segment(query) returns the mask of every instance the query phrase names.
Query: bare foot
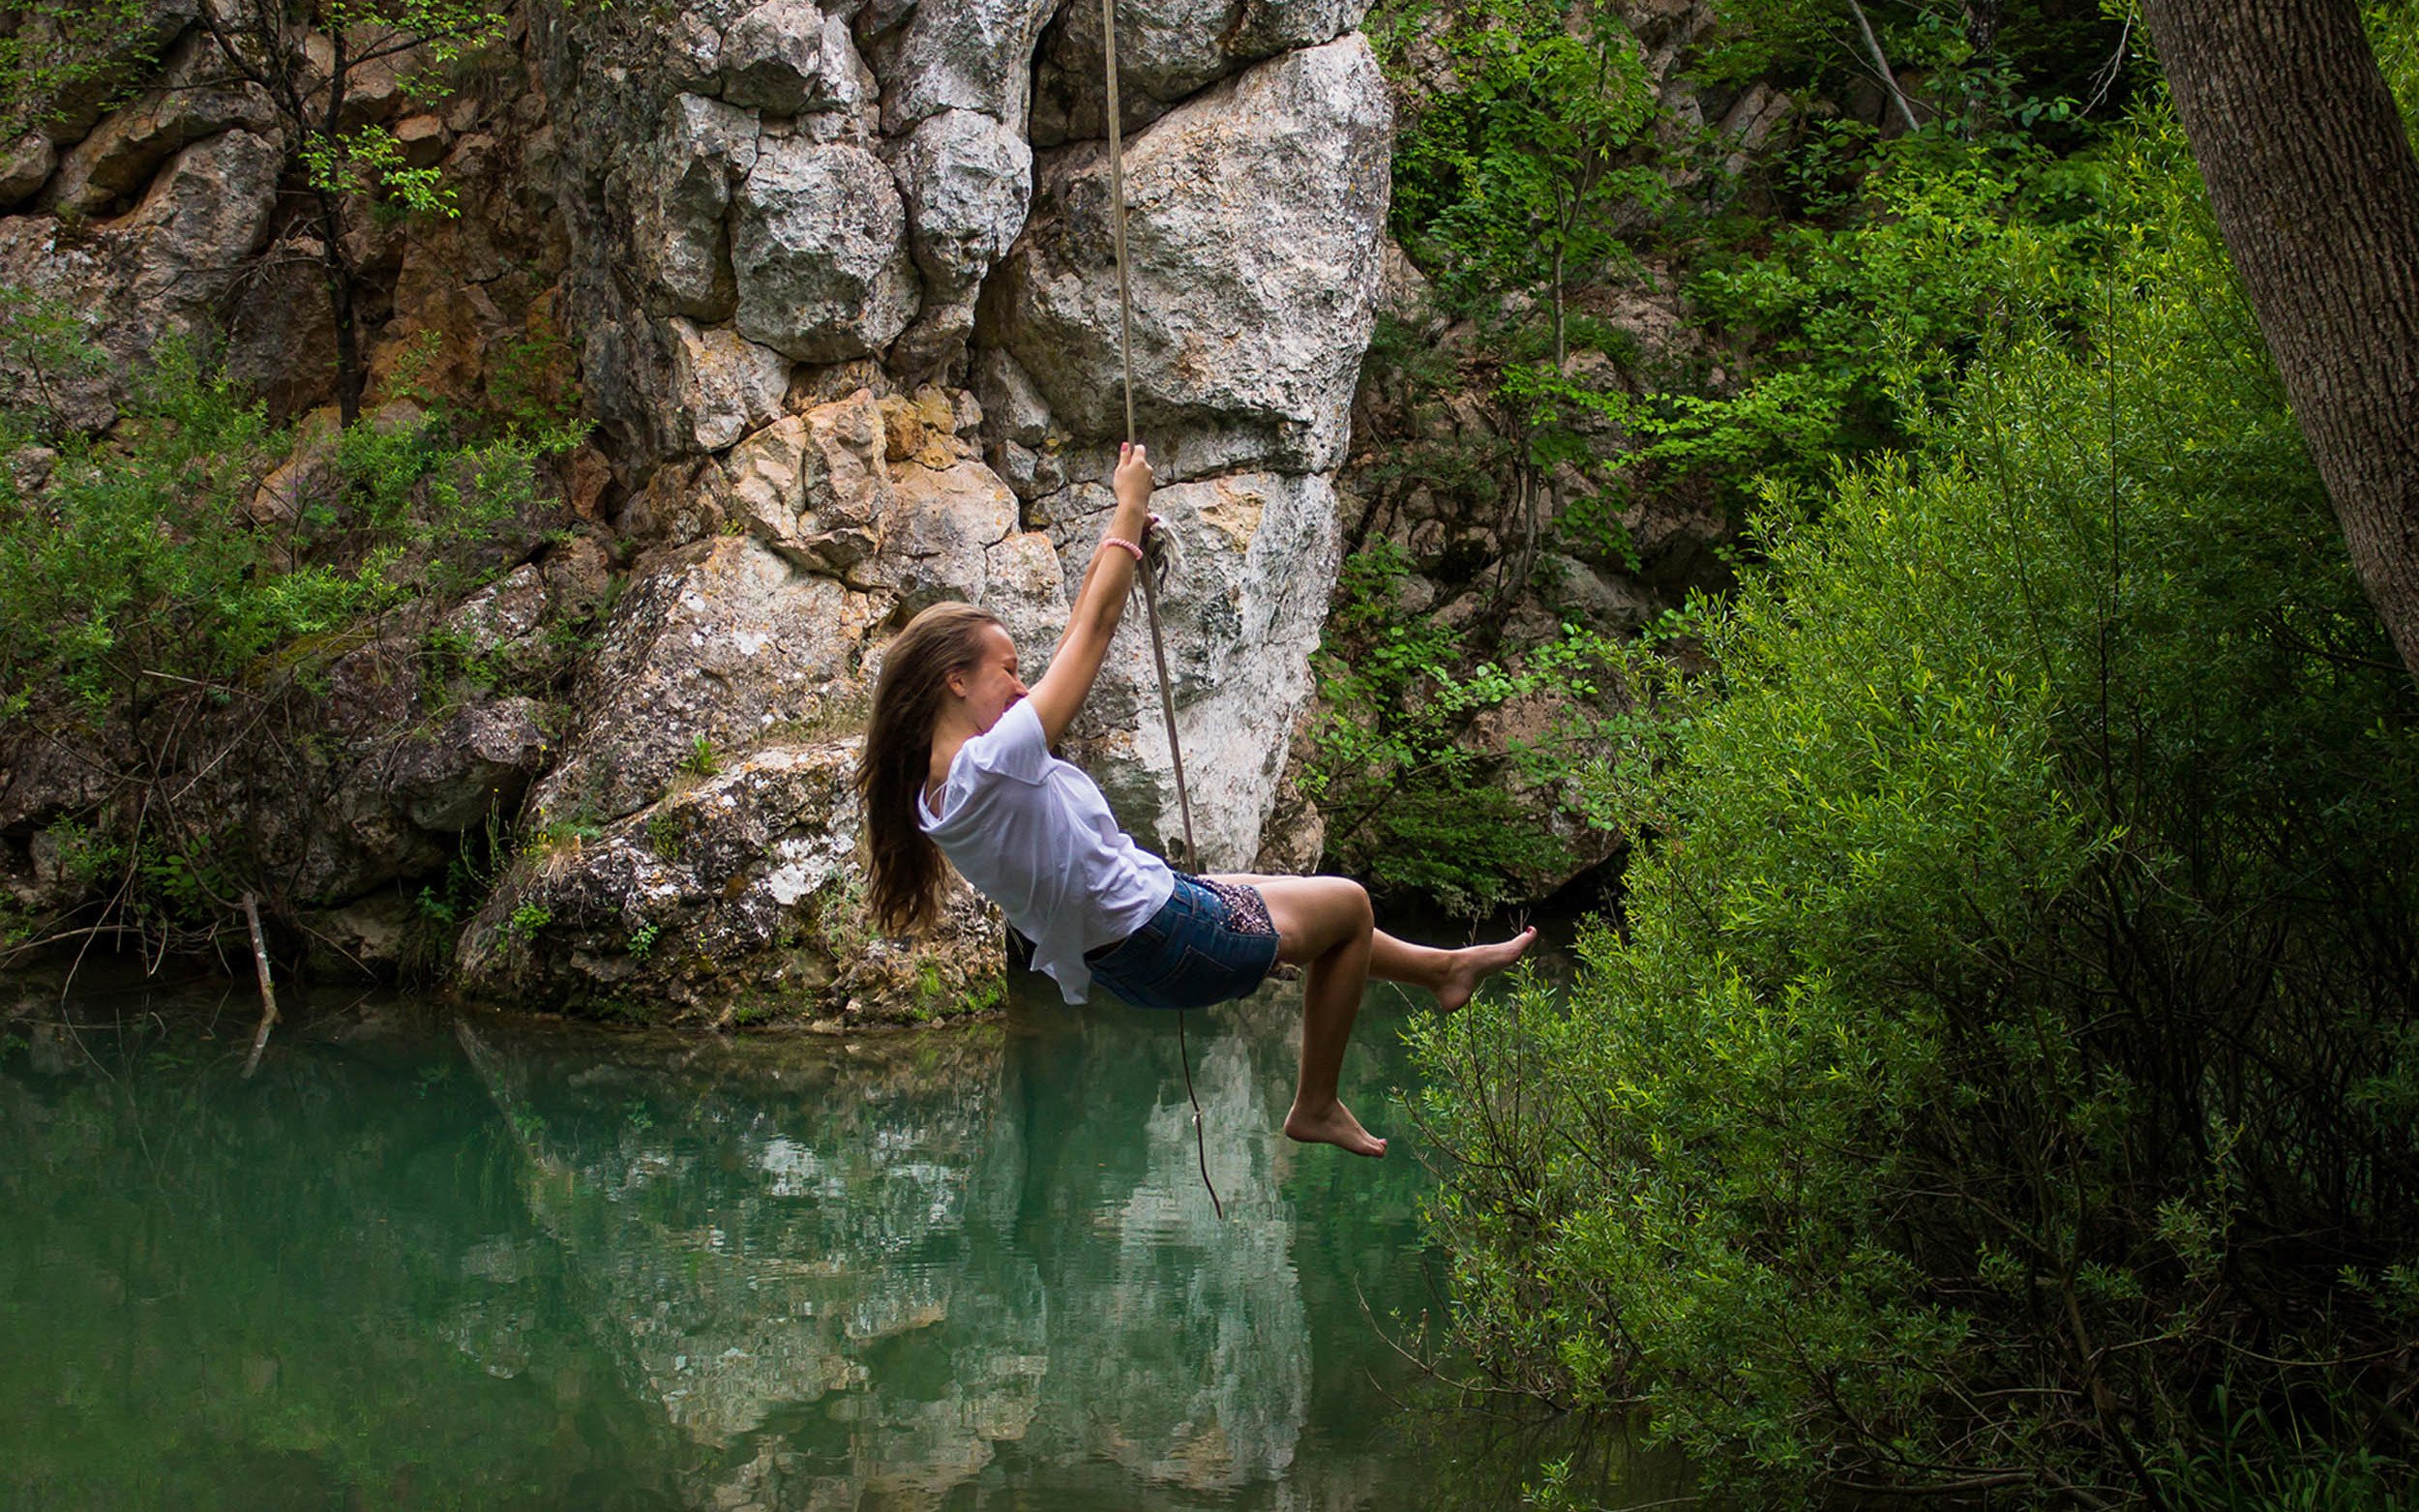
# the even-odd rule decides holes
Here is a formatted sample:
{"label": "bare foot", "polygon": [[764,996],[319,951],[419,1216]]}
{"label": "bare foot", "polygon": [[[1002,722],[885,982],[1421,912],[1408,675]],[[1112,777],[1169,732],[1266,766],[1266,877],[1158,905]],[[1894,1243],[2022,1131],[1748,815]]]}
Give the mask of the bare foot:
{"label": "bare foot", "polygon": [[1323,1112],[1305,1113],[1298,1102],[1286,1118],[1283,1132],[1296,1141],[1331,1143],[1356,1154],[1376,1158],[1385,1155],[1388,1142],[1385,1139],[1371,1136],[1339,1101],[1330,1103]]}
{"label": "bare foot", "polygon": [[1487,945],[1470,947],[1451,952],[1445,976],[1435,991],[1441,1010],[1449,1014],[1467,1002],[1480,981],[1517,961],[1535,939],[1538,931],[1532,926],[1509,939]]}

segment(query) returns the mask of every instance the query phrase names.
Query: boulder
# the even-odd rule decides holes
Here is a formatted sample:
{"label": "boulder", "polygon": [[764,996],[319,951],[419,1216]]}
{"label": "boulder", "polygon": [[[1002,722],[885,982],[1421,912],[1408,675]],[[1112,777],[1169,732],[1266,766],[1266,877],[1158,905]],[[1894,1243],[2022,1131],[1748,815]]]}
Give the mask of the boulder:
{"label": "boulder", "polygon": [[308,513],[334,505],[344,483],[337,462],[342,429],[337,410],[333,406],[308,414],[295,428],[293,446],[286,459],[264,476],[247,511],[254,525],[280,535],[287,535]]}
{"label": "boulder", "polygon": [[757,159],[759,127],[755,116],[722,102],[681,93],[669,102],[654,150],[642,160],[642,168],[653,176],[647,191],[639,197],[638,244],[649,281],[684,315],[706,321],[727,320],[737,307],[726,218],[732,185],[747,176]]}
{"label": "boulder", "polygon": [[306,958],[314,970],[339,976],[356,974],[387,978],[401,972],[407,964],[415,938],[425,927],[416,903],[398,889],[373,893],[343,907],[321,911],[306,921],[311,934],[305,942]]}
{"label": "boulder", "polygon": [[0,282],[82,315],[106,360],[97,368],[45,374],[47,388],[68,424],[96,430],[112,422],[134,373],[144,371],[159,344],[175,337],[206,342],[217,333],[222,307],[267,233],[283,155],[276,142],[238,129],[186,146],[171,158],[133,212],[72,236],[47,215],[0,220]]}
{"label": "boulder", "polygon": [[[356,47],[347,63],[338,127],[339,133],[350,133],[368,126],[387,123],[405,111],[413,103],[412,80],[434,63],[429,47],[414,45],[396,52],[368,56]],[[334,44],[326,31],[307,32],[303,48],[307,72],[306,108],[312,119],[323,119],[327,104],[329,80],[335,66]]]}
{"label": "boulder", "polygon": [[[1262,847],[1262,826],[1290,750],[1294,724],[1311,691],[1310,656],[1318,643],[1341,550],[1334,491],[1326,477],[1248,474],[1162,487],[1152,501],[1178,544],[1178,561],[1159,602],[1199,855],[1191,864],[1216,870],[1245,870]],[[1150,637],[1137,607],[1112,646],[1095,688],[1070,731],[1069,754],[1091,773],[1136,838],[1173,857],[1181,855],[1182,825],[1165,736]],[[1059,545],[1069,596],[1078,588],[1111,497],[1099,485],[1084,485],[1034,505]]]}
{"label": "boulder", "polygon": [[907,248],[905,211],[888,169],[868,151],[849,144],[821,145],[791,137],[763,139],[754,167],[737,193],[732,253],[737,287],[736,327],[743,336],[801,361],[826,363],[881,352],[905,329],[917,308],[917,284]]}
{"label": "boulder", "polygon": [[545,621],[551,602],[544,574],[534,564],[523,564],[501,578],[475,591],[455,608],[440,622],[457,644],[468,655],[489,656],[533,632]]}
{"label": "boulder", "polygon": [[[1328,44],[1355,28],[1367,9],[1366,0],[1121,0],[1118,13],[1119,74],[1121,129],[1131,133],[1204,87],[1253,62],[1290,50]],[[1038,147],[1106,136],[1103,17],[1098,4],[1071,4],[1062,9],[1044,36],[1035,60],[1031,136]]]}
{"label": "boulder", "polygon": [[853,119],[874,104],[878,89],[873,75],[855,50],[845,16],[827,14],[812,0],[766,0],[727,28],[718,56],[722,98],[732,104],[785,116],[833,112]]}
{"label": "boulder", "polygon": [[[1390,116],[1384,82],[1365,40],[1357,35],[1260,65],[1161,118],[1133,141],[1126,163],[1137,424],[1194,474],[1221,469],[1329,470],[1343,461],[1352,396],[1374,317],[1389,192]],[[984,292],[979,338],[1005,349],[1030,376],[1059,425],[1083,442],[1122,436],[1118,297],[1110,230],[1106,152],[1092,144],[1043,155],[1031,222]]]}
{"label": "boulder", "polygon": [[885,429],[880,408],[869,391],[861,390],[846,400],[818,406],[799,416],[789,416],[751,437],[725,460],[721,483],[728,518],[738,519],[770,548],[800,568],[845,578],[876,552],[880,526],[889,514],[895,494],[885,460]]}
{"label": "boulder", "polygon": [[858,742],[843,739],[762,749],[725,770],[677,786],[645,810],[608,823],[595,838],[524,852],[463,933],[457,960],[465,989],[535,1005],[598,1008],[624,1001],[672,1007],[679,1017],[714,1020],[745,1002],[789,1018],[873,1023],[939,1016],[999,1001],[1005,965],[998,913],[959,883],[951,885],[941,924],[913,941],[875,936],[862,909],[858,810],[851,785]]}
{"label": "boulder", "polygon": [[393,130],[394,137],[407,164],[415,168],[429,168],[443,162],[451,146],[450,134],[442,119],[434,114],[423,113],[409,116],[399,122]]}
{"label": "boulder", "polygon": [[1026,133],[1034,47],[1043,26],[1061,0],[952,0],[903,7],[877,2],[858,15],[857,29],[882,85],[881,123],[886,133],[904,135],[928,117],[947,109],[972,110],[992,116],[1019,137]]}
{"label": "boulder", "polygon": [[224,82],[225,68],[215,45],[197,30],[171,51],[161,84],[107,115],[86,138],[62,156],[45,200],[63,216],[90,216],[141,190],[168,156],[190,143],[237,127],[266,136],[276,134],[279,117],[262,90],[246,82]]}
{"label": "boulder", "polygon": [[1025,222],[1032,192],[1032,154],[1022,136],[992,117],[972,110],[942,110],[918,124],[898,156],[898,176],[907,210],[911,250],[923,281],[922,311],[901,346],[901,364],[923,373],[954,364],[971,333],[977,295],[984,279],[1012,246]]}
{"label": "boulder", "polygon": [[[1540,552],[1534,572],[1535,622],[1511,627],[1516,641],[1534,643],[1554,639],[1562,624],[1577,623],[1595,630],[1633,635],[1666,610],[1665,603],[1617,565],[1592,564],[1561,552]],[[1524,599],[1523,610],[1532,608]]]}
{"label": "boulder", "polygon": [[791,365],[783,354],[749,341],[729,327],[701,328],[676,315],[665,323],[672,353],[672,412],[667,418],[676,446],[703,452],[721,451],[781,413]]}
{"label": "boulder", "polygon": [[571,702],[582,718],[565,744],[563,759],[532,792],[529,811],[536,821],[612,822],[658,800],[681,771],[730,759],[757,745],[766,727],[809,725],[862,697],[851,653],[879,614],[865,595],[828,578],[806,576],[754,536],[719,536],[642,560],[615,608],[599,647],[580,674]]}
{"label": "boulder", "polygon": [[107,26],[96,29],[67,22],[62,12],[50,7],[29,8],[11,13],[10,29],[23,58],[38,58],[67,46],[82,66],[67,71],[69,76],[47,88],[37,87],[25,101],[24,120],[54,144],[74,144],[89,133],[131,74],[139,74],[195,21],[199,0],[140,0],[129,7],[114,7]]}
{"label": "boulder", "polygon": [[883,588],[897,597],[897,616],[903,620],[934,603],[950,600],[985,603],[990,585],[991,549],[1020,532],[1018,501],[1003,482],[979,461],[966,460],[940,468],[911,461],[896,472],[896,498],[873,570]]}
{"label": "boulder", "polygon": [[13,208],[30,196],[47,181],[57,163],[56,149],[49,140],[38,133],[28,132],[0,151],[0,209]]}
{"label": "boulder", "polygon": [[[239,284],[225,349],[225,374],[245,391],[261,398],[274,424],[334,404],[336,323],[325,279],[321,241],[303,227],[291,226],[263,250]],[[373,342],[370,355],[374,365],[388,350],[401,354],[403,343]]]}
{"label": "boulder", "polygon": [[538,703],[523,697],[483,701],[459,708],[439,726],[400,743],[386,767],[393,796],[414,825],[436,834],[454,834],[469,829],[492,817],[501,820],[513,815],[533,775],[543,766],[550,747]]}

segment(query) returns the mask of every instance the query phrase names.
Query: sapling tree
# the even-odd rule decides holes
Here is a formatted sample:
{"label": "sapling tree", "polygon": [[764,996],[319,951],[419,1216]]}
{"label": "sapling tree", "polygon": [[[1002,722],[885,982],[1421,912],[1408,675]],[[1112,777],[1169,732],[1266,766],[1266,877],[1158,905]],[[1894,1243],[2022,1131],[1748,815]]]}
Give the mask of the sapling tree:
{"label": "sapling tree", "polygon": [[411,165],[396,136],[380,124],[349,121],[357,87],[372,70],[403,72],[405,89],[427,96],[442,88],[434,80],[463,54],[501,38],[507,20],[501,9],[483,0],[201,0],[198,18],[235,76],[259,88],[276,111],[311,199],[335,335],[338,401],[344,424],[358,418],[365,375],[357,312],[360,274],[345,235],[353,218],[379,203],[406,213],[456,216],[455,196],[438,168]]}
{"label": "sapling tree", "polygon": [[1481,304],[1542,295],[1549,361],[1508,370],[1503,397],[1520,408],[1527,466],[1514,485],[1524,542],[1507,584],[1522,581],[1534,558],[1541,506],[1552,489],[1539,485],[1571,451],[1570,410],[1590,407],[1583,387],[1569,383],[1568,290],[1625,257],[1620,211],[1629,204],[1657,205],[1668,196],[1668,185],[1651,159],[1657,100],[1637,42],[1618,7],[1597,0],[1570,7],[1552,0],[1487,0],[1467,10],[1447,40],[1466,86],[1418,122],[1401,152],[1418,182],[1409,213],[1425,221],[1409,239],[1464,301]]}

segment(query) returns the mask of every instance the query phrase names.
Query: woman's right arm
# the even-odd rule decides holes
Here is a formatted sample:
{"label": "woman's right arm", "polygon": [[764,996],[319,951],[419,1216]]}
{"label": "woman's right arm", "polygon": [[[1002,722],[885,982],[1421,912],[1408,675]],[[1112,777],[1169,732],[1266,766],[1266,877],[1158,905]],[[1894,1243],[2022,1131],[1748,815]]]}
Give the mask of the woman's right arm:
{"label": "woman's right arm", "polygon": [[1048,743],[1056,745],[1091,689],[1129,596],[1138,563],[1133,554],[1108,538],[1140,544],[1148,524],[1152,479],[1145,446],[1132,443],[1122,448],[1113,480],[1117,502],[1102,542],[1096,547],[1071,612],[1067,629],[1046,671],[1029,694]]}

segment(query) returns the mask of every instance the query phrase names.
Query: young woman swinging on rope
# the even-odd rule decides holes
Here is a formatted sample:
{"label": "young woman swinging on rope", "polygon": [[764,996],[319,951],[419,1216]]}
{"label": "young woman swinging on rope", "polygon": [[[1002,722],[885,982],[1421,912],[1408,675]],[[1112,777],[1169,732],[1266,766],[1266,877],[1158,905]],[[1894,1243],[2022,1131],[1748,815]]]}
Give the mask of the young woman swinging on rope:
{"label": "young woman swinging on rope", "polygon": [[1152,475],[1143,446],[1125,447],[1114,476],[1117,505],[1046,672],[1029,691],[1012,641],[996,617],[971,604],[946,603],[925,609],[891,643],[881,670],[856,784],[865,808],[872,857],[870,905],[883,930],[911,932],[934,916],[944,856],[1034,944],[1033,965],[1056,980],[1068,1003],[1084,1002],[1094,979],[1135,1007],[1185,1009],[1243,996],[1255,989],[1277,960],[1305,967],[1303,1040],[1296,1098],[1283,1126],[1289,1137],[1380,1157],[1387,1141],[1368,1133],[1338,1099],[1338,1073],[1368,977],[1425,987],[1448,1012],[1464,1004],[1481,979],[1512,964],[1534,939],[1534,929],[1498,943],[1456,950],[1415,946],[1375,929],[1368,895],[1359,883],[1337,876],[1193,876],[1174,871],[1120,831],[1096,785],[1077,767],[1049,755],[1092,688],[1142,560]]}

